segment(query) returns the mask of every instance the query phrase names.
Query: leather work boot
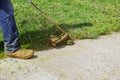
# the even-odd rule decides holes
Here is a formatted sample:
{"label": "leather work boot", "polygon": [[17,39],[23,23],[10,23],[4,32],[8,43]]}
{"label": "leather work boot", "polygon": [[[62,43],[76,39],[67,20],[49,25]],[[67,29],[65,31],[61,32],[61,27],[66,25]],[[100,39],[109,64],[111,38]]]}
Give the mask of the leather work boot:
{"label": "leather work boot", "polygon": [[23,59],[27,59],[33,56],[34,52],[33,50],[25,49],[21,49],[17,51],[12,53],[8,53],[4,54],[6,55],[6,57],[19,58]]}

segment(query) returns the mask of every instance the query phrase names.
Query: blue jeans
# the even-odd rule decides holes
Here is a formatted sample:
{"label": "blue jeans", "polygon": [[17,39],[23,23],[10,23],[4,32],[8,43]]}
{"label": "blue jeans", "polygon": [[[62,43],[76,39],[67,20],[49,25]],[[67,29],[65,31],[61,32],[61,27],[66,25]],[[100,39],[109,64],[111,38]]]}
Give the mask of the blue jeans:
{"label": "blue jeans", "polygon": [[14,12],[13,7],[10,0],[0,0],[0,27],[1,27],[4,39],[4,45],[5,53],[11,53],[17,51],[19,48],[20,50],[20,45],[19,41],[18,32],[16,25],[16,23],[14,17]]}

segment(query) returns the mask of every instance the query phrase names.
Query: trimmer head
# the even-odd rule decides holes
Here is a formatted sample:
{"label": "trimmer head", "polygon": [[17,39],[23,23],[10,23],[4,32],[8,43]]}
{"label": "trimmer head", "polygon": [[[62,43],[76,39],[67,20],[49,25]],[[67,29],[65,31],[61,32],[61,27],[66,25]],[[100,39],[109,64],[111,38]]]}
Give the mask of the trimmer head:
{"label": "trimmer head", "polygon": [[67,33],[63,33],[65,34],[61,34],[60,36],[56,36],[52,35],[50,38],[50,40],[49,40],[51,45],[54,46],[56,46],[66,44],[70,45],[74,44],[73,40],[71,39]]}

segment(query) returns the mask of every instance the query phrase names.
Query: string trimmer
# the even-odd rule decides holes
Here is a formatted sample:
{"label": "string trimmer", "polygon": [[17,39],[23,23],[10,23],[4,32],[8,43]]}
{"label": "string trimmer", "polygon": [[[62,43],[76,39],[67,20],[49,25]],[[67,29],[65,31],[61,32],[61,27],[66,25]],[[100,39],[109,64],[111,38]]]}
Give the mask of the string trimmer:
{"label": "string trimmer", "polygon": [[73,41],[66,31],[61,28],[61,27],[57,25],[57,23],[52,20],[45,15],[43,11],[38,8],[31,0],[27,0],[30,5],[37,11],[46,19],[52,24],[60,31],[62,32],[62,34],[58,36],[53,35],[51,36],[50,37],[49,41],[52,46],[58,46],[56,45],[66,44],[71,45],[75,43]]}

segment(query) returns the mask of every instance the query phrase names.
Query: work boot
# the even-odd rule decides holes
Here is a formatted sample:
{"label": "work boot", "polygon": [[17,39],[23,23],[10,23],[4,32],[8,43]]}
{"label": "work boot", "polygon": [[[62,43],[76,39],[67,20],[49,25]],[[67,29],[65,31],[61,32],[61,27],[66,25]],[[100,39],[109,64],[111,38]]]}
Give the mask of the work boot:
{"label": "work boot", "polygon": [[34,52],[33,50],[25,49],[21,49],[17,51],[12,53],[8,53],[4,54],[6,55],[6,57],[19,58],[23,59],[27,59],[33,56]]}

